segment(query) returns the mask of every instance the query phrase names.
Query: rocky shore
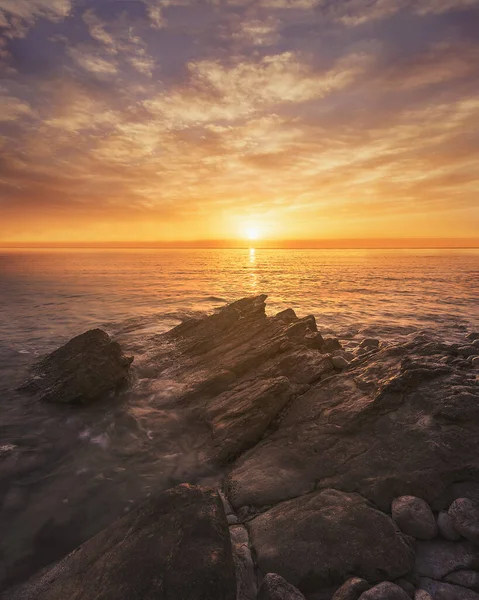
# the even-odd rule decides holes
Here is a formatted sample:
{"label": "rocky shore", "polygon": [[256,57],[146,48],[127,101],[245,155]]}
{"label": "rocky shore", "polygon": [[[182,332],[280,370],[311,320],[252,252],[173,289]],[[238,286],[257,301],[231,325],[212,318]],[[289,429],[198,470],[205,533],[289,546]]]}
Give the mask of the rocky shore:
{"label": "rocky shore", "polygon": [[[371,338],[343,343],[322,335],[313,316],[298,318],[292,309],[267,317],[264,295],[233,302],[210,316],[190,320],[151,340],[153,371],[147,377],[157,383],[162,407],[180,407],[189,415],[201,461],[223,474],[218,489],[185,484],[156,492],[64,558],[36,574],[25,583],[5,591],[4,600],[149,600],[408,600],[479,600],[479,333],[470,333],[462,344],[449,344],[421,333],[399,346]],[[141,370],[104,331],[96,330],[79,336],[37,364],[23,390],[41,402],[82,405],[110,400]]]}

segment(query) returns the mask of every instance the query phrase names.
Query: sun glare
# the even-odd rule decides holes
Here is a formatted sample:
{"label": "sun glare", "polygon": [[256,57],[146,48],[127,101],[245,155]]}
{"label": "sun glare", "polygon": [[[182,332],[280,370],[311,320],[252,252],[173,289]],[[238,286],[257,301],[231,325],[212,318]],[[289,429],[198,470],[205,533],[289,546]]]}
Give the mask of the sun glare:
{"label": "sun glare", "polygon": [[259,239],[260,237],[260,231],[258,227],[253,225],[251,225],[246,228],[246,235],[247,239],[251,241],[255,241]]}

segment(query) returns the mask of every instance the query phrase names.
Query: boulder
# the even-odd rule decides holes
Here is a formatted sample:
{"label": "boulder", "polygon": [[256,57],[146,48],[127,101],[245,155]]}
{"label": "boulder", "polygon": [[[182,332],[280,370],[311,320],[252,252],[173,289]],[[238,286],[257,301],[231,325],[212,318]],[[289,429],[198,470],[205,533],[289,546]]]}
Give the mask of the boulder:
{"label": "boulder", "polygon": [[441,511],[438,516],[437,521],[438,529],[440,534],[446,539],[452,541],[457,541],[461,539],[461,535],[455,530],[453,523],[447,511]]}
{"label": "boulder", "polygon": [[367,581],[363,579],[357,577],[353,577],[348,580],[337,590],[333,596],[332,600],[358,600],[362,593],[366,591],[371,587]]}
{"label": "boulder", "polygon": [[371,349],[375,349],[379,348],[379,344],[380,344],[379,340],[374,338],[364,338],[359,345],[360,348],[364,348],[369,350]]}
{"label": "boulder", "polygon": [[306,594],[315,592],[322,587],[341,583],[353,572],[370,582],[377,582],[386,576],[395,579],[409,572],[413,568],[414,553],[407,539],[402,535],[389,517],[374,508],[358,494],[348,494],[334,490],[324,490],[284,502],[257,516],[248,523],[252,545],[255,550],[258,563],[262,572],[277,572]]}
{"label": "boulder", "polygon": [[113,392],[117,391],[128,379],[129,369],[133,359],[124,355],[119,344],[111,340],[107,333],[98,328],[75,337],[66,344],[41,360],[32,368],[32,378],[25,384],[24,389],[33,392],[42,400],[51,402],[71,404],[84,404],[103,399]]}
{"label": "boulder", "polygon": [[280,319],[286,323],[291,323],[295,322],[298,318],[294,310],[290,308],[288,308],[276,314],[276,318]]}
{"label": "boulder", "polygon": [[410,596],[400,587],[393,583],[389,582],[382,582],[364,593],[360,596],[360,600],[410,600]]}
{"label": "boulder", "polygon": [[415,586],[412,582],[402,578],[398,579],[394,583],[400,587],[408,594],[410,598],[413,598],[416,590]]}
{"label": "boulder", "polygon": [[479,554],[469,542],[454,542],[439,540],[429,541],[418,542],[416,550],[416,570],[420,576],[438,580],[443,578],[454,571],[465,569],[475,569],[479,568]]}
{"label": "boulder", "polygon": [[433,600],[479,600],[479,594],[471,590],[462,587],[439,581],[427,578],[421,578],[420,583],[421,589],[429,593]]}
{"label": "boulder", "polygon": [[456,531],[472,543],[479,545],[479,502],[469,498],[459,498],[452,503],[448,510],[448,514]]}
{"label": "boulder", "polygon": [[264,578],[262,582],[258,593],[257,600],[305,600],[304,596],[295,587],[288,583],[285,579],[278,575],[273,573],[268,573]]}
{"label": "boulder", "polygon": [[479,591],[479,572],[470,570],[459,570],[461,571],[456,571],[446,576],[443,580],[449,583],[457,585],[477,591]]}
{"label": "boulder", "polygon": [[324,352],[331,353],[342,348],[341,343],[335,338],[326,338],[325,337],[324,342],[322,349]]}
{"label": "boulder", "polygon": [[429,505],[423,500],[419,498],[411,496],[402,496],[394,500],[392,504],[392,517],[401,530],[406,534],[421,540],[427,540],[432,539],[437,536],[438,530],[435,518]]}
{"label": "boulder", "polygon": [[151,498],[98,534],[64,559],[28,582],[3,596],[5,600],[109,600],[211,600],[215,598],[226,600],[236,600],[236,580],[230,538],[222,503],[217,493],[212,489],[181,485]]}

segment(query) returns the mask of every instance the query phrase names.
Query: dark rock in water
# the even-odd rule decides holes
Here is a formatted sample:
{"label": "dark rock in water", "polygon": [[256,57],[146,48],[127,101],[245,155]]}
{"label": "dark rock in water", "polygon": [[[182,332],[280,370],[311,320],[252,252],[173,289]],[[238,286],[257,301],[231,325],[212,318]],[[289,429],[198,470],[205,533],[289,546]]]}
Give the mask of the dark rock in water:
{"label": "dark rock in water", "polygon": [[283,578],[276,574],[270,573],[265,576],[262,582],[258,593],[257,600],[305,600],[303,595],[295,587],[290,584]]}
{"label": "dark rock in water", "polygon": [[479,594],[466,588],[427,578],[422,578],[420,582],[420,588],[428,592],[433,599],[434,600],[479,600]]}
{"label": "dark rock in water", "polygon": [[236,600],[236,581],[229,534],[222,503],[217,493],[212,489],[181,485],[150,499],[100,533],[48,570],[4,596],[5,600],[214,600]]}
{"label": "dark rock in water", "polygon": [[450,574],[444,578],[446,582],[464,587],[475,590],[475,591],[479,591],[479,572],[470,570],[460,570],[462,571],[457,571]]}
{"label": "dark rock in water", "polygon": [[282,503],[259,515],[248,523],[252,544],[255,549],[259,566],[262,571],[279,573],[304,593],[314,593],[316,589],[329,584],[338,584],[347,579],[352,569],[361,577],[371,582],[376,582],[386,577],[397,578],[409,572],[413,566],[414,553],[407,540],[399,531],[390,517],[373,508],[366,500],[357,494],[347,494],[334,490],[324,490]]}
{"label": "dark rock in water", "polygon": [[367,581],[357,577],[355,577],[348,580],[337,590],[331,600],[358,600],[362,593],[366,591],[371,587]]}
{"label": "dark rock in water", "polygon": [[459,355],[464,357],[475,356],[479,353],[479,349],[474,345],[469,345],[465,346],[459,347],[457,351]]}
{"label": "dark rock in water", "polygon": [[427,503],[422,499],[411,496],[403,496],[394,500],[392,504],[392,518],[404,533],[418,539],[427,540],[432,539],[437,536],[438,531],[435,519],[431,509]]}
{"label": "dark rock in water", "polygon": [[400,587],[390,582],[383,582],[365,592],[360,596],[360,600],[410,600],[409,595]]}
{"label": "dark rock in water", "polygon": [[420,576],[440,580],[453,571],[475,569],[479,568],[479,554],[474,547],[468,542],[452,542],[440,540],[430,541],[418,542],[416,552],[416,570]]}
{"label": "dark rock in water", "polygon": [[466,337],[466,339],[472,342],[479,340],[479,332],[470,332]]}
{"label": "dark rock in water", "polygon": [[448,513],[455,530],[471,542],[479,546],[479,502],[468,498],[459,498],[453,502],[449,509]]}
{"label": "dark rock in water", "polygon": [[51,402],[73,404],[85,404],[107,397],[110,393],[119,389],[127,380],[130,366],[134,359],[124,355],[119,344],[111,340],[107,333],[99,329],[94,329],[75,337],[66,344],[44,358],[33,367],[33,376],[25,386],[28,390],[38,394],[40,399]]}

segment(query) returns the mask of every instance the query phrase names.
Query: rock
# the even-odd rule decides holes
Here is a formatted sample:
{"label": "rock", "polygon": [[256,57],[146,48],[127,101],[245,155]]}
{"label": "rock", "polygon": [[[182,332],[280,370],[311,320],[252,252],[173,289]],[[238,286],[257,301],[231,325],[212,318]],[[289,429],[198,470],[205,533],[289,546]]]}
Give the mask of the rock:
{"label": "rock", "polygon": [[362,593],[366,591],[371,587],[367,581],[357,577],[355,577],[348,580],[337,590],[332,599],[333,600],[358,600]]}
{"label": "rock", "polygon": [[420,584],[421,589],[427,591],[434,600],[479,600],[479,594],[471,590],[458,586],[457,586],[427,578],[422,578]]}
{"label": "rock", "polygon": [[479,339],[475,339],[472,343],[472,345],[473,345],[477,348],[479,348]]}
{"label": "rock", "polygon": [[401,578],[401,579],[396,580],[394,583],[400,587],[407,593],[410,598],[413,598],[415,594],[416,589],[414,585],[410,581]]}
{"label": "rock", "polygon": [[382,582],[364,593],[360,596],[360,600],[410,600],[410,598],[406,592],[400,587],[390,582]]}
{"label": "rock", "polygon": [[479,591],[479,572],[470,570],[459,570],[461,571],[456,571],[446,576],[443,580],[449,583],[457,585],[477,591]]}
{"label": "rock", "polygon": [[248,523],[251,539],[260,569],[264,572],[277,572],[306,594],[314,592],[319,588],[343,582],[352,571],[368,581],[376,582],[385,576],[396,579],[412,570],[414,554],[406,538],[402,535],[388,516],[375,509],[363,498],[357,494],[348,494],[334,490],[323,490],[282,503],[259,515]]}
{"label": "rock", "polygon": [[414,600],[434,600],[430,594],[427,591],[423,590],[417,590],[413,596]]}
{"label": "rock", "polygon": [[257,592],[257,582],[254,564],[249,543],[249,537],[246,528],[242,525],[235,525],[230,528],[230,532],[236,576],[237,586],[237,598],[243,600],[255,600]]}
{"label": "rock", "polygon": [[437,521],[439,532],[445,539],[452,541],[458,541],[462,537],[455,529],[451,519],[449,516],[447,511],[441,511],[438,516]]}
{"label": "rock", "polygon": [[364,338],[359,345],[360,348],[365,348],[369,350],[379,348],[379,344],[380,344],[379,340],[374,338]]}
{"label": "rock", "polygon": [[479,568],[479,554],[469,542],[453,542],[440,540],[430,541],[418,542],[416,550],[416,570],[420,576],[439,580],[454,571],[465,569],[467,570]]}
{"label": "rock", "polygon": [[331,359],[331,363],[332,363],[334,368],[341,371],[347,368],[349,362],[342,357],[340,356],[333,356]]}
{"label": "rock", "polygon": [[479,479],[479,381],[473,371],[441,363],[437,354],[431,355],[431,348],[436,342],[422,334],[403,344],[385,347],[353,364],[339,377],[325,377],[295,399],[277,428],[236,461],[228,476],[229,497],[235,506],[266,506],[312,491],[315,487],[357,491],[385,512],[389,511],[394,498],[407,495],[420,497],[436,509],[436,501],[454,481]]}
{"label": "rock", "polygon": [[231,515],[227,515],[227,521],[229,525],[234,525],[239,523],[238,517],[236,515],[232,514],[229,514]]}
{"label": "rock", "polygon": [[305,600],[303,595],[295,587],[288,583],[285,579],[278,575],[273,573],[268,573],[264,578],[262,582],[258,593],[257,600]]}
{"label": "rock", "polygon": [[437,536],[438,530],[434,516],[430,507],[425,501],[419,498],[411,496],[402,496],[394,500],[392,504],[392,517],[401,530],[406,534],[421,540],[427,540],[432,539]]}
{"label": "rock", "polygon": [[459,498],[453,502],[448,511],[448,514],[451,519],[455,530],[469,541],[477,545],[479,544],[479,502],[469,498]]}
{"label": "rock", "polygon": [[307,346],[314,349],[322,349],[325,343],[322,335],[318,332],[306,332],[304,339]]}
{"label": "rock", "polygon": [[474,345],[469,345],[465,346],[459,347],[457,351],[460,356],[462,356],[466,358],[470,356],[476,356],[478,353],[478,348]]}
{"label": "rock", "polygon": [[340,350],[342,347],[338,339],[332,338],[325,338],[322,350],[327,353],[331,353],[335,351],[336,350]]}
{"label": "rock", "polygon": [[479,367],[479,356],[476,356],[472,358],[471,362],[472,366],[476,368]]}
{"label": "rock", "polygon": [[468,498],[479,502],[479,481],[467,480],[465,481],[455,482],[445,488],[445,490],[435,500],[433,504],[433,509],[439,511],[448,509],[453,502],[459,498]]}
{"label": "rock", "polygon": [[288,324],[291,323],[295,322],[298,318],[294,310],[290,308],[287,309],[282,311],[276,314],[276,318],[281,320]]}
{"label": "rock", "polygon": [[466,339],[472,342],[479,340],[479,332],[470,332],[466,337]]}
{"label": "rock", "polygon": [[107,333],[99,329],[94,329],[75,337],[66,344],[44,358],[33,367],[33,375],[23,388],[36,394],[41,400],[58,403],[83,404],[106,398],[109,394],[118,390],[127,380],[130,366],[133,360],[124,355],[119,344],[111,340]]}
{"label": "rock", "polygon": [[89,600],[154,600],[210,600],[217,598],[236,600],[236,581],[229,533],[221,500],[215,490],[183,485],[151,498],[98,534],[64,559],[25,584],[4,596],[5,600]]}

